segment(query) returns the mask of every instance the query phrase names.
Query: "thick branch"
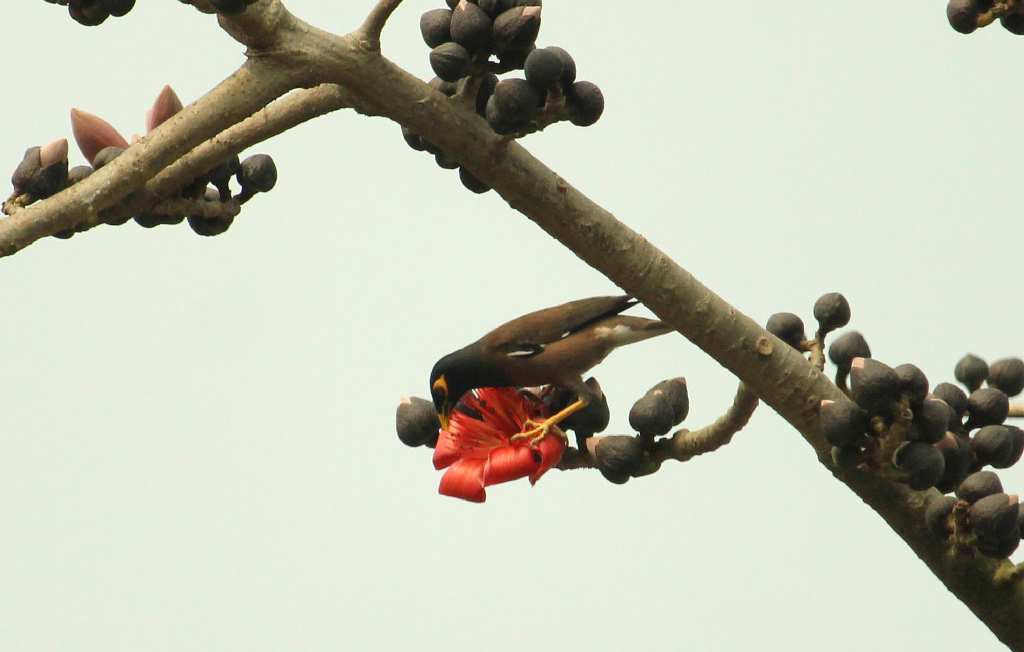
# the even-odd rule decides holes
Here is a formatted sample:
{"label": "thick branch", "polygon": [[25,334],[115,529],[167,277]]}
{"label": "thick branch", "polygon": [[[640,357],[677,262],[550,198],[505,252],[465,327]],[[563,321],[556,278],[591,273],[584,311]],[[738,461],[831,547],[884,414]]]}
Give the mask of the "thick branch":
{"label": "thick branch", "polygon": [[685,461],[702,454],[714,451],[730,442],[733,436],[747,424],[759,402],[757,396],[741,381],[733,403],[723,416],[710,425],[694,431],[679,430],[670,438],[656,441],[652,451],[653,457],[659,461],[670,459]]}

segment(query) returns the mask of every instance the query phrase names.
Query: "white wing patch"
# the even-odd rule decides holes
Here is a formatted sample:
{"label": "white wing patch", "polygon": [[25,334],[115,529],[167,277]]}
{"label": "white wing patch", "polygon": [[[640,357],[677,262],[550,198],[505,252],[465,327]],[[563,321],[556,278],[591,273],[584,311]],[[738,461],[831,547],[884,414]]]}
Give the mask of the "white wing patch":
{"label": "white wing patch", "polygon": [[610,339],[618,344],[630,343],[636,340],[636,335],[635,330],[624,324],[619,324],[613,327],[599,326],[594,329],[598,337]]}

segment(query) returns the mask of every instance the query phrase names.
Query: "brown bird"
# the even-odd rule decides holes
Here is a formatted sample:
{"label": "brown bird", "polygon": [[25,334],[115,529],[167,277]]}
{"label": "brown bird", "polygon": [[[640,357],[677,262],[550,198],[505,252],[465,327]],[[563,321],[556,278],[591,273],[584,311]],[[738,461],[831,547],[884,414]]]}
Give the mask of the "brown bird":
{"label": "brown bird", "polygon": [[582,374],[598,364],[615,348],[670,332],[674,329],[663,321],[620,315],[638,302],[628,296],[600,296],[574,301],[521,316],[497,328],[473,343],[442,358],[435,364],[430,377],[432,399],[443,428],[447,429],[451,412],[465,393],[475,388],[490,387],[526,387],[553,385],[573,390],[579,399],[525,435],[536,439],[544,436],[551,427],[588,404],[594,397],[583,381]]}

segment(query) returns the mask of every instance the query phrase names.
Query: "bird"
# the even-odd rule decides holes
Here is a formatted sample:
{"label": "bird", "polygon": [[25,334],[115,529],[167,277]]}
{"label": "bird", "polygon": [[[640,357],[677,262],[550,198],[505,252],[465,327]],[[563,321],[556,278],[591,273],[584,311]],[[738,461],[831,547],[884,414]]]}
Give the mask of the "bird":
{"label": "bird", "polygon": [[530,387],[551,385],[572,390],[577,397],[576,401],[521,436],[529,437],[531,444],[546,436],[550,428],[587,405],[595,396],[582,380],[582,375],[602,361],[616,348],[670,332],[675,329],[663,321],[619,314],[639,302],[629,295],[584,298],[523,315],[496,328],[474,342],[441,358],[434,366],[430,376],[431,396],[443,429],[448,429],[451,412],[465,394],[474,389],[488,387]]}

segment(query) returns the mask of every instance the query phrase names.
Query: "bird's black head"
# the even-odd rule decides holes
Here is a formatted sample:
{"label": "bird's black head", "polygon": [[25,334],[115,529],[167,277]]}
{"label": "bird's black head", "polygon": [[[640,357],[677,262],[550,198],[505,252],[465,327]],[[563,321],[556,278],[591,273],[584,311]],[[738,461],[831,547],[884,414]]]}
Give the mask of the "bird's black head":
{"label": "bird's black head", "polygon": [[431,395],[443,428],[448,429],[451,412],[467,392],[476,388],[512,386],[507,374],[498,361],[485,357],[482,344],[477,342],[441,358],[434,366],[430,377]]}
{"label": "bird's black head", "polygon": [[434,366],[430,378],[431,394],[434,405],[443,429],[448,430],[451,412],[463,395],[472,388],[467,386],[462,375],[459,370],[458,357],[459,351],[442,357]]}

